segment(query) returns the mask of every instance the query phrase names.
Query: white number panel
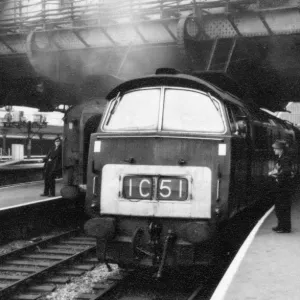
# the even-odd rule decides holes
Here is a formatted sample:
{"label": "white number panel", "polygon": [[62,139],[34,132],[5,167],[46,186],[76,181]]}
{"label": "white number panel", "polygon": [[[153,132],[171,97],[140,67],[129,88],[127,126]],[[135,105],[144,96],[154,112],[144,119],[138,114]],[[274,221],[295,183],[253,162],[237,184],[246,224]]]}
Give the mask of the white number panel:
{"label": "white number panel", "polygon": [[101,195],[100,206],[101,214],[114,214],[119,215],[142,216],[172,217],[187,218],[191,217],[198,218],[211,218],[211,170],[206,167],[155,166],[143,165],[116,165],[110,164],[104,166],[102,172]]}

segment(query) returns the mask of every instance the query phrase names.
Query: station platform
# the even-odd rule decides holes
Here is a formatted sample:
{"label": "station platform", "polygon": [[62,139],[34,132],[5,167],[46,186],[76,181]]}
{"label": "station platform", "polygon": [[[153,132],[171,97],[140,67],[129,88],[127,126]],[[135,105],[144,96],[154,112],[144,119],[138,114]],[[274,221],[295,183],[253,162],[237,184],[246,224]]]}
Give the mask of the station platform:
{"label": "station platform", "polygon": [[37,168],[35,167],[43,168],[44,164],[43,159],[43,157],[37,157],[35,158],[26,159],[18,160],[8,160],[0,162],[0,170],[3,169],[11,169],[16,168],[14,169],[23,168]]}
{"label": "station platform", "polygon": [[79,228],[84,222],[86,217],[84,213],[84,198],[72,199],[65,199],[60,196],[60,191],[63,185],[63,180],[59,178],[56,182],[56,197],[44,197],[39,195],[43,192],[44,185],[44,181],[33,182],[29,182],[0,187],[0,245],[21,239],[30,239],[52,231]]}
{"label": "station platform", "polygon": [[300,299],[300,286],[299,282],[300,274],[300,187],[299,185],[292,198],[292,233],[277,233],[272,231],[272,227],[277,226],[277,220],[273,206],[258,222],[245,241],[226,272],[210,300],[296,300]]}
{"label": "station platform", "polygon": [[58,196],[52,197],[44,197],[39,195],[43,193],[44,183],[43,181],[33,182],[29,182],[18,184],[0,187],[0,212],[3,211],[24,206],[34,205],[35,204],[49,201],[54,200],[61,198],[60,191],[63,185],[62,179],[58,179],[56,182],[56,195]]}
{"label": "station platform", "polygon": [[0,171],[3,170],[20,170],[29,169],[27,170],[34,169],[43,169],[44,165],[44,163],[31,163],[29,164],[16,164],[4,165],[0,165]]}
{"label": "station platform", "polygon": [[38,181],[43,179],[43,175],[44,165],[42,159],[33,159],[29,160],[27,159],[17,161],[11,160],[4,162],[0,163],[0,186],[9,185],[19,183],[24,183],[30,181]]}

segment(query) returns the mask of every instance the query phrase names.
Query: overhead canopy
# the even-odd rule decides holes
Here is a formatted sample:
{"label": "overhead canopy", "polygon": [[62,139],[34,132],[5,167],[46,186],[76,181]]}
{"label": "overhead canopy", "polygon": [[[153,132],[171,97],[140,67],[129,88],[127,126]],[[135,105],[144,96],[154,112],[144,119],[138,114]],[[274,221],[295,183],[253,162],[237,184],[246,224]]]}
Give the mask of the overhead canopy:
{"label": "overhead canopy", "polygon": [[[281,110],[291,101],[299,101],[300,87],[300,19],[298,0],[271,1],[261,0],[218,0],[172,1],[150,0],[133,1],[129,0],[119,1],[108,0],[100,1],[58,1],[44,5],[33,0],[26,1],[5,1],[1,7],[0,16],[0,105],[11,104],[31,105],[50,109],[58,104],[74,104],[83,102],[92,97],[102,97],[119,82],[119,78],[126,80],[155,73],[156,68],[165,67],[175,68],[188,73],[197,73],[206,71],[204,76],[226,90],[230,87],[231,92],[239,90],[243,96],[254,101],[257,105],[274,111]],[[36,88],[42,82],[43,92]],[[228,80],[228,76],[234,79],[236,85]],[[219,73],[218,78],[210,72]],[[96,79],[89,81],[90,76]]]}
{"label": "overhead canopy", "polygon": [[36,107],[43,111],[52,111],[61,104],[74,105],[87,101],[93,98],[104,98],[111,89],[122,82],[122,79],[112,76],[89,76],[76,84],[68,84],[55,82],[46,78],[40,77],[8,78],[4,78],[0,79],[0,106],[13,105],[18,105]]}

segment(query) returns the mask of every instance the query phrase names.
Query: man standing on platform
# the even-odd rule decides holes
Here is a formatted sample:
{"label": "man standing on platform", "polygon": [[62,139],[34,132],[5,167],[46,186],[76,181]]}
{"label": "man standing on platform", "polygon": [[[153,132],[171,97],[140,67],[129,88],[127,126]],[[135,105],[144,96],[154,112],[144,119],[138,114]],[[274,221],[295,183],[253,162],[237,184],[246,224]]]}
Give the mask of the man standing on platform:
{"label": "man standing on platform", "polygon": [[44,172],[44,193],[40,195],[42,196],[55,196],[55,178],[60,174],[62,167],[62,151],[61,142],[60,138],[56,138],[54,141],[55,145],[49,152],[47,156],[44,161],[45,161]]}
{"label": "man standing on platform", "polygon": [[275,166],[273,170],[269,172],[269,176],[272,176],[275,180],[275,191],[274,195],[275,199],[275,211],[278,221],[278,225],[272,228],[272,230],[278,233],[291,233],[291,197],[293,189],[293,178],[292,161],[287,153],[287,149],[285,141],[277,140],[272,146],[276,155],[278,156]]}

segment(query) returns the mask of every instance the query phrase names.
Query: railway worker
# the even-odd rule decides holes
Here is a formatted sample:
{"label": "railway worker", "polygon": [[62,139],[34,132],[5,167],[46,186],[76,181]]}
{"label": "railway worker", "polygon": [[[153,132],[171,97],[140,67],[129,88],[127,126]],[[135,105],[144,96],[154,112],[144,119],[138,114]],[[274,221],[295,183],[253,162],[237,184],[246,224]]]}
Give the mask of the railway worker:
{"label": "railway worker", "polygon": [[45,163],[44,168],[44,193],[40,195],[42,196],[55,196],[55,178],[60,174],[62,167],[62,154],[61,139],[57,137],[54,141],[54,146],[49,152],[46,158],[44,159]]}
{"label": "railway worker", "polygon": [[275,166],[273,170],[269,172],[269,176],[272,176],[275,180],[274,179],[275,187],[275,191],[274,195],[275,199],[275,211],[278,221],[278,225],[272,228],[272,230],[278,233],[291,233],[291,198],[293,187],[292,185],[293,179],[292,161],[287,152],[287,146],[285,141],[281,140],[277,140],[272,146],[276,156],[278,156]]}
{"label": "railway worker", "polygon": [[236,122],[236,132],[233,134],[240,136],[244,138],[248,137],[247,136],[248,129],[247,122],[244,118],[240,119]]}

